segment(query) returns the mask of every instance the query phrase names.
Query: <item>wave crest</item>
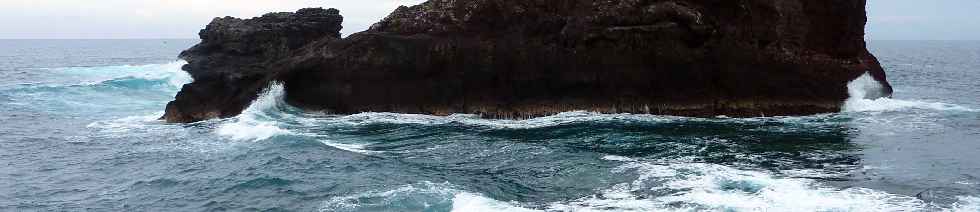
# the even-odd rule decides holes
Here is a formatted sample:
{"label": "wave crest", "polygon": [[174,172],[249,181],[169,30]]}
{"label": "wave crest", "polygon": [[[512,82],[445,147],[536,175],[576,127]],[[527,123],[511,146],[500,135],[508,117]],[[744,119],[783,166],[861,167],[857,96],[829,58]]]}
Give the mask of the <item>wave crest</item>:
{"label": "wave crest", "polygon": [[627,174],[637,173],[636,181],[616,185],[599,191],[594,195],[568,201],[546,203],[538,207],[528,207],[522,203],[496,200],[477,193],[466,191],[448,182],[442,183],[423,182],[401,186],[390,190],[362,192],[347,196],[334,197],[323,202],[320,211],[363,211],[386,210],[421,211],[924,211],[939,210],[966,211],[977,208],[979,198],[971,197],[960,197],[961,202],[946,208],[927,203],[914,197],[892,194],[865,188],[854,188],[838,189],[822,186],[811,179],[781,178],[759,171],[740,170],[722,165],[695,163],[655,163],[619,156],[605,156],[605,160],[624,163],[611,172]]}
{"label": "wave crest", "polygon": [[848,92],[850,97],[846,100],[843,109],[844,112],[879,112],[898,111],[910,109],[945,111],[978,112],[978,110],[958,105],[952,104],[911,100],[903,100],[884,97],[879,97],[882,95],[873,94],[876,89],[880,89],[881,85],[867,73],[848,83]]}
{"label": "wave crest", "polygon": [[277,120],[276,114],[283,114],[280,107],[285,104],[282,99],[284,95],[284,87],[280,84],[276,83],[271,85],[240,115],[227,120],[222,120],[223,123],[218,126],[216,133],[234,140],[249,140],[256,141],[269,139],[275,136],[293,134],[290,131],[280,127],[280,123]]}
{"label": "wave crest", "polygon": [[348,196],[334,197],[323,203],[319,211],[442,211],[465,212],[486,212],[505,211],[524,212],[539,211],[520,207],[513,203],[499,201],[477,194],[464,191],[447,182],[441,183],[433,183],[428,181],[401,186],[387,191],[375,191],[365,192]]}
{"label": "wave crest", "polygon": [[[898,195],[862,188],[835,189],[821,186],[811,179],[781,178],[759,171],[741,170],[717,164],[667,162],[663,163],[648,162],[619,156],[606,156],[606,160],[624,163],[613,171],[619,173],[634,172],[640,175],[634,182],[617,185],[602,191],[600,195],[580,199],[565,203],[556,203],[550,208],[560,211],[591,211],[597,209],[609,208],[613,211],[686,211],[709,210],[744,211],[897,211],[928,209],[932,206],[912,197]],[[670,195],[654,195],[648,200],[640,195],[648,192]]]}
{"label": "wave crest", "polygon": [[111,66],[91,67],[71,67],[39,69],[42,71],[50,72],[51,77],[42,81],[24,84],[21,86],[36,87],[69,87],[119,84],[120,82],[133,81],[158,82],[166,85],[172,89],[178,89],[185,84],[192,82],[192,77],[180,68],[187,63],[182,60],[172,62],[164,64],[132,65]]}

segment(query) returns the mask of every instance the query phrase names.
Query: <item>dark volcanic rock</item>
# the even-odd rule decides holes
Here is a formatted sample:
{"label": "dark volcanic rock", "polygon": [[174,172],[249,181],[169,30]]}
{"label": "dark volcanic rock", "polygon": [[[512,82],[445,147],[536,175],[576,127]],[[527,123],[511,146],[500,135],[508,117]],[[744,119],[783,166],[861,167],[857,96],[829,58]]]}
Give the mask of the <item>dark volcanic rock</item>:
{"label": "dark volcanic rock", "polygon": [[194,82],[184,86],[173,101],[168,104],[163,118],[170,122],[193,122],[207,119],[232,117],[241,113],[258,95],[281,69],[270,68],[270,63],[292,56],[294,50],[318,40],[335,40],[340,38],[341,25],[343,18],[336,9],[302,9],[295,13],[270,13],[258,18],[245,20],[229,17],[215,19],[200,33],[201,43],[181,53],[180,57],[189,63],[182,68],[194,78]]}
{"label": "dark volcanic rock", "polygon": [[[367,31],[339,40],[335,33],[294,28],[265,31],[285,38],[250,41],[268,54],[230,54],[223,51],[196,51],[200,46],[183,53],[196,83],[221,86],[191,86],[178,95],[178,101],[187,103],[168,106],[168,120],[180,122],[237,114],[269,80],[284,81],[287,102],[302,108],[342,114],[375,111],[445,115],[456,113],[480,114],[492,118],[520,118],[549,115],[569,110],[585,110],[609,113],[647,113],[692,116],[751,116],[800,115],[838,111],[847,96],[847,83],[868,71],[884,86],[878,96],[890,96],[891,89],[878,62],[865,48],[864,29],[866,21],[865,0],[784,0],[476,0],[431,0],[418,6],[402,7]],[[220,113],[211,115],[191,106],[210,102]],[[241,21],[234,29],[277,24]],[[234,103],[222,104],[211,93],[234,97]],[[234,45],[221,39],[210,39],[213,46]],[[282,44],[284,39],[306,44],[302,48]],[[209,31],[224,33],[209,26],[202,34],[206,44]],[[295,17],[279,24],[298,24]],[[193,98],[181,98],[189,92]],[[209,58],[203,62],[195,58]]]}

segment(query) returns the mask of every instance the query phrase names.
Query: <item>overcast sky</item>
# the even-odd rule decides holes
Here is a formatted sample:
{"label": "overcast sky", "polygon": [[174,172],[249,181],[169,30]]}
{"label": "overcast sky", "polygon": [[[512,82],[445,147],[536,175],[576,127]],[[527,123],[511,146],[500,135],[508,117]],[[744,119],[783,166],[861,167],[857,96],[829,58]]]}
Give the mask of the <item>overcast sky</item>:
{"label": "overcast sky", "polygon": [[[386,15],[399,5],[415,5],[424,0],[0,0],[0,39],[5,38],[196,38],[196,33],[214,17],[221,16],[252,17],[274,11],[293,11],[305,7],[332,7],[340,9],[345,18],[344,35],[363,30]],[[874,40],[980,40],[980,0],[870,0],[869,11],[870,16],[869,37]]]}

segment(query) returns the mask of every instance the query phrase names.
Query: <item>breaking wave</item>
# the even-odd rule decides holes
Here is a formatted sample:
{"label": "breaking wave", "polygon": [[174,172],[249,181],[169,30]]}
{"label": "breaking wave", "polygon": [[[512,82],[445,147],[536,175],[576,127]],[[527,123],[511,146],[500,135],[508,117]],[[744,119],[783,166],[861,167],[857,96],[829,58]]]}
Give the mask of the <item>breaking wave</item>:
{"label": "breaking wave", "polygon": [[725,117],[705,118],[671,116],[642,114],[607,114],[585,111],[571,111],[549,116],[521,120],[499,119],[487,119],[474,114],[455,114],[448,116],[440,116],[416,114],[405,114],[381,112],[368,112],[342,116],[310,116],[305,122],[310,124],[352,126],[362,126],[384,124],[409,125],[440,126],[452,125],[478,127],[489,129],[536,129],[567,125],[586,124],[617,124],[621,125],[636,124],[654,124],[692,122],[727,123],[781,122],[786,123],[803,123],[836,119],[833,114],[824,114],[808,116],[782,117],[732,118]]}
{"label": "breaking wave", "polygon": [[538,211],[520,207],[515,203],[511,203],[494,200],[479,194],[467,192],[448,182],[440,183],[433,183],[428,181],[402,186],[386,191],[372,191],[346,196],[332,198],[324,202],[319,211],[333,211],[443,211],[466,212],[482,212],[511,211],[515,212]]}
{"label": "breaking wave", "polygon": [[281,107],[286,105],[283,101],[284,91],[282,84],[274,84],[267,88],[242,114],[228,120],[222,120],[223,123],[218,126],[216,133],[234,140],[253,140],[251,141],[265,140],[275,136],[292,134],[289,130],[282,128],[277,120],[282,114],[283,109]]}
{"label": "breaking wave", "polygon": [[[797,117],[731,118],[724,117],[710,118],[697,118],[636,114],[605,114],[583,111],[565,112],[550,116],[520,120],[507,120],[485,119],[478,115],[468,114],[456,114],[448,116],[438,116],[415,114],[405,114],[378,112],[368,112],[350,115],[328,115],[305,112],[290,106],[283,101],[284,92],[281,84],[273,84],[239,116],[221,121],[215,133],[234,140],[248,140],[253,141],[266,140],[276,136],[291,135],[313,137],[318,137],[322,143],[342,149],[366,154],[365,146],[370,144],[341,142],[314,133],[302,132],[306,129],[325,126],[346,127],[366,126],[384,124],[438,126],[466,126],[493,129],[534,129],[586,123],[590,124],[603,123],[628,124],[655,124],[685,122],[711,122],[732,123],[777,122],[803,124],[842,121],[839,114],[827,114]],[[882,112],[915,109],[941,111],[961,111],[974,112],[978,110],[962,106],[950,104],[886,98],[866,99],[874,88],[881,86],[866,73],[849,84],[849,92],[851,96],[844,105],[844,113]]]}
{"label": "breaking wave", "polygon": [[926,209],[932,206],[912,197],[898,195],[862,188],[837,189],[823,186],[810,179],[782,178],[761,171],[741,170],[721,165],[700,163],[650,162],[617,156],[607,156],[603,159],[624,162],[614,172],[624,173],[635,172],[639,175],[638,179],[630,183],[620,184],[602,191],[600,195],[584,198],[566,203],[555,204],[550,208],[562,211],[596,211],[596,209],[614,209],[610,211],[682,211],[705,210],[746,211],[897,211]]}
{"label": "breaking wave", "polygon": [[172,90],[178,89],[185,84],[191,82],[192,78],[185,72],[180,69],[187,62],[180,60],[164,64],[134,65],[107,66],[95,67],[75,67],[53,68],[42,68],[35,71],[53,75],[53,77],[45,78],[34,82],[18,84],[18,87],[25,88],[46,88],[92,86],[104,85],[109,86],[116,86],[134,88],[143,88],[148,86],[140,83],[165,85]]}
{"label": "breaking wave", "polygon": [[619,156],[604,156],[604,160],[623,163],[611,172],[625,175],[632,174],[637,176],[634,181],[599,190],[593,195],[573,200],[539,204],[532,204],[494,200],[481,194],[466,191],[448,182],[441,183],[423,182],[402,186],[391,190],[366,192],[332,198],[324,202],[321,211],[370,211],[385,210],[408,211],[934,211],[938,210],[953,211],[972,211],[980,206],[980,199],[973,197],[961,197],[960,202],[946,208],[927,203],[914,197],[900,195],[864,188],[848,188],[840,189],[824,186],[811,179],[781,178],[761,171],[741,170],[720,165],[697,163],[655,162],[645,161]]}
{"label": "breaking wave", "polygon": [[[610,155],[601,159],[621,164],[610,171],[614,174],[636,176],[632,181],[598,189],[592,195],[554,202],[517,202],[501,201],[448,182],[443,183],[421,182],[385,190],[363,192],[331,198],[323,202],[321,211],[365,211],[388,210],[411,211],[681,211],[704,210],[744,211],[907,211],[930,210],[976,211],[980,207],[980,198],[965,196],[951,206],[937,206],[912,197],[865,188],[836,188],[822,184],[812,177],[824,174],[811,169],[787,170],[775,172],[738,168],[727,165],[694,162],[686,160],[655,161]],[[975,112],[972,108],[951,104],[884,98],[867,100],[869,87],[876,83],[868,74],[849,83],[850,98],[845,104],[843,113],[796,117],[738,118],[699,118],[630,114],[605,114],[583,111],[566,112],[551,116],[520,120],[494,120],[468,114],[441,116],[369,112],[342,116],[308,113],[285,104],[283,85],[271,84],[241,115],[231,118],[203,122],[213,128],[213,134],[235,141],[263,141],[281,137],[312,139],[341,150],[363,154],[380,154],[385,152],[372,150],[373,141],[336,138],[323,128],[353,128],[377,126],[421,126],[430,127],[453,126],[486,130],[516,130],[545,129],[559,126],[608,124],[615,125],[655,125],[676,123],[699,124],[707,123],[736,124],[748,123],[766,128],[758,130],[770,132],[797,131],[803,128],[819,130],[821,126],[850,121],[846,117],[848,113],[870,113],[912,110]],[[133,90],[144,90],[170,97],[191,78],[178,69],[183,62],[160,65],[80,68],[56,69],[63,72],[89,72],[80,77],[91,80],[81,84],[61,84],[53,82],[41,82],[20,87],[23,92],[44,93],[46,88],[56,92],[75,91],[79,88],[118,88],[112,96],[137,95]],[[161,113],[93,122],[87,126],[107,134],[123,135],[164,125],[157,120]],[[166,101],[154,100],[152,106],[157,107]],[[129,71],[120,76],[116,69]]]}
{"label": "breaking wave", "polygon": [[186,63],[181,60],[166,64],[130,66],[83,67],[44,69],[32,70],[53,76],[34,82],[0,86],[0,93],[10,101],[6,104],[17,106],[38,109],[44,109],[56,113],[79,110],[84,113],[106,113],[121,112],[154,108],[159,111],[160,106],[173,98],[173,94],[177,92],[183,84],[191,82],[191,77],[179,68]]}
{"label": "breaking wave", "polygon": [[977,112],[978,110],[959,105],[943,103],[912,100],[905,100],[889,98],[873,98],[880,95],[872,94],[882,88],[880,83],[873,79],[870,75],[866,73],[848,84],[848,92],[850,97],[846,101],[843,108],[843,112],[884,112],[906,110],[910,109],[944,111]]}

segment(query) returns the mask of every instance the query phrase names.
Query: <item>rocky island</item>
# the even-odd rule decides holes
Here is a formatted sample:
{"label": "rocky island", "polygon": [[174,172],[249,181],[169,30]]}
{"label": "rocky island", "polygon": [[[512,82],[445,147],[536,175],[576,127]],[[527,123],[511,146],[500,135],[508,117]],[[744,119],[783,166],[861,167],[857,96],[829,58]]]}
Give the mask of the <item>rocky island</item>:
{"label": "rocky island", "polygon": [[272,13],[252,19],[217,18],[200,33],[201,43],[179,55],[189,63],[183,67],[195,80],[184,87],[167,107],[163,118],[169,122],[192,122],[238,115],[271,83],[283,83],[287,103],[306,110],[345,114],[374,111],[442,115],[458,113],[479,114],[487,118],[524,118],[550,115],[566,111],[583,110],[607,113],[635,113],[692,116],[755,116],[804,115],[839,111],[848,96],[847,82],[867,73],[882,85],[869,98],[890,96],[892,90],[877,59],[867,50],[865,42],[866,0],[529,0],[433,0],[411,7],[401,7],[366,31],[343,38],[340,33],[343,18],[337,9],[306,8],[293,13]]}

